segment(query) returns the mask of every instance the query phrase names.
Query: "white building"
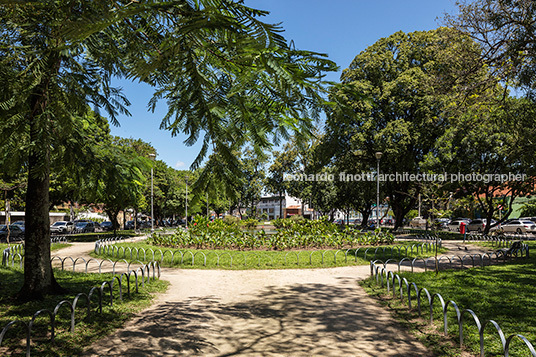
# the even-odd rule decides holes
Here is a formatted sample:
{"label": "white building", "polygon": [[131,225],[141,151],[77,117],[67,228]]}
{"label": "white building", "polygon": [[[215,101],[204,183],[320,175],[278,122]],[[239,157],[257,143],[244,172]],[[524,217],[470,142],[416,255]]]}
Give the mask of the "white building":
{"label": "white building", "polygon": [[312,210],[310,210],[307,204],[303,204],[301,200],[285,194],[285,196],[263,196],[257,205],[257,210],[260,215],[265,214],[269,220],[280,218],[287,218],[293,215],[301,215],[305,212],[305,216],[309,215],[312,219]]}

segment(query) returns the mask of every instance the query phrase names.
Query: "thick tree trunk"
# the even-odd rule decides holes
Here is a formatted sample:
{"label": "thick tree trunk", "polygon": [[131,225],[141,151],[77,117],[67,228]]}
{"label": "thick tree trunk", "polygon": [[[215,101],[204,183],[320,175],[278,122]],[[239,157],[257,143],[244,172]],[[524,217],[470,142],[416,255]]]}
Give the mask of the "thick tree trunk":
{"label": "thick tree trunk", "polygon": [[112,228],[114,233],[115,236],[117,231],[117,230],[119,227],[118,218],[120,210],[118,209],[116,210],[105,210],[106,213],[112,224]]}
{"label": "thick tree trunk", "polygon": [[416,205],[417,199],[418,191],[410,198],[401,196],[395,197],[395,195],[391,195],[392,198],[391,205],[395,218],[395,222],[394,231],[401,227],[403,227],[403,220],[407,213]]}
{"label": "thick tree trunk", "polygon": [[49,92],[50,79],[59,72],[61,60],[58,52],[50,54],[46,67],[50,72],[50,76],[43,80],[29,99],[31,111],[28,115],[28,121],[31,145],[28,160],[28,179],[26,199],[25,224],[26,228],[25,233],[24,281],[17,297],[20,301],[25,301],[42,299],[46,294],[65,293],[65,289],[61,288],[54,278],[51,261],[50,248],[49,192],[50,174],[49,120],[43,116],[46,109]]}
{"label": "thick tree trunk", "polygon": [[[49,192],[49,156],[46,149],[43,154],[33,149],[29,157],[29,169],[26,202],[25,223],[26,229],[24,267],[24,284],[18,295],[19,301],[25,301],[43,299],[44,295],[66,292],[56,281],[53,274],[51,262],[50,245]],[[33,143],[36,138],[31,138]]]}

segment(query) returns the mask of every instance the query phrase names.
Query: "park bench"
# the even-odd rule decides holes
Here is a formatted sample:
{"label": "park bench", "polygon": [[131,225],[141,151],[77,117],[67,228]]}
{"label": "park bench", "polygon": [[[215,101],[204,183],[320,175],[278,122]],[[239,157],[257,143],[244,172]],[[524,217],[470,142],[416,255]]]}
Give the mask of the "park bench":
{"label": "park bench", "polygon": [[511,246],[507,249],[505,248],[497,250],[497,252],[502,252],[505,257],[511,257],[515,255],[517,256],[517,253],[522,251],[523,247],[522,241],[514,241]]}

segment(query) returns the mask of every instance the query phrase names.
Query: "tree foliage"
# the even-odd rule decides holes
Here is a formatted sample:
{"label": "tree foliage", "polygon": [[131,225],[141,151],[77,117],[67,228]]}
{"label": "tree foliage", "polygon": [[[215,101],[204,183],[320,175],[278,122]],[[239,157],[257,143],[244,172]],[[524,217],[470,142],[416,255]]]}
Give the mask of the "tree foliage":
{"label": "tree foliage", "polygon": [[536,4],[531,0],[476,0],[472,1],[462,1],[459,5],[459,14],[446,17],[446,22],[451,26],[469,35],[482,46],[482,60],[489,65],[500,78],[507,83],[524,88],[533,96],[536,88],[536,49],[534,45],[536,38],[536,29],[533,24],[536,19]]}
{"label": "tree foliage", "polygon": [[[513,210],[513,205],[515,198],[529,194],[534,190],[534,181],[531,174],[534,170],[532,162],[526,162],[522,153],[524,146],[521,142],[526,135],[526,130],[521,123],[525,120],[522,113],[519,109],[526,100],[513,98],[508,98],[503,103],[497,98],[493,100],[477,102],[472,107],[467,107],[465,113],[451,119],[451,125],[438,140],[434,157],[430,156],[428,163],[435,162],[435,171],[443,170],[460,178],[448,184],[444,188],[463,196],[470,196],[479,210],[488,221],[485,233],[489,231],[492,219],[499,219],[498,206],[504,207],[501,221],[508,217]],[[465,179],[465,175],[470,175],[470,180]],[[516,174],[522,180],[514,179]],[[500,91],[494,91],[498,96]],[[506,174],[506,179],[502,178]]]}
{"label": "tree foliage", "polygon": [[[456,37],[450,29],[442,28],[433,31],[408,33],[399,32],[380,40],[357,56],[341,76],[341,84],[332,87],[330,97],[332,104],[329,110],[325,140],[327,146],[332,148],[330,158],[344,167],[353,162],[358,170],[369,172],[376,171],[376,152],[383,152],[381,163],[381,174],[392,174],[408,172],[422,173],[421,162],[434,150],[435,142],[444,132],[448,124],[446,110],[448,106],[448,93],[456,91],[463,84],[456,76],[456,70],[462,66],[463,60],[454,56],[459,47],[472,47],[465,37]],[[396,227],[400,225],[405,214],[414,207],[420,188],[419,182],[401,181],[387,181],[380,190],[388,197],[396,218]]]}

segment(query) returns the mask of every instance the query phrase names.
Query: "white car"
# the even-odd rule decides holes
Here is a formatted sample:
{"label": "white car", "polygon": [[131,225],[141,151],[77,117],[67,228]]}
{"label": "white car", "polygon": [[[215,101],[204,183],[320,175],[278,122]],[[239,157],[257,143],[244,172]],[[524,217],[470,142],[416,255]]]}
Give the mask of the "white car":
{"label": "white car", "polygon": [[505,224],[501,224],[501,229],[506,233],[516,233],[520,234],[525,233],[536,233],[536,225],[533,221],[527,220],[521,220],[517,219],[519,220],[512,220]]}
{"label": "white car", "polygon": [[422,217],[416,217],[412,219],[409,224],[410,227],[426,227],[426,222],[428,221]]}
{"label": "white car", "polygon": [[460,225],[463,221],[467,227],[471,220],[469,219],[453,219],[447,226],[447,228],[449,231],[460,232]]}
{"label": "white car", "polygon": [[[467,226],[468,233],[469,232],[474,232],[472,231],[482,232],[485,230],[487,221],[486,219],[473,219]],[[495,228],[493,225],[496,224],[496,221],[492,219],[490,224],[492,227],[489,229],[492,230]]]}
{"label": "white car", "polygon": [[69,221],[57,221],[50,226],[50,229],[51,233],[70,233],[73,231],[74,227],[74,223]]}

